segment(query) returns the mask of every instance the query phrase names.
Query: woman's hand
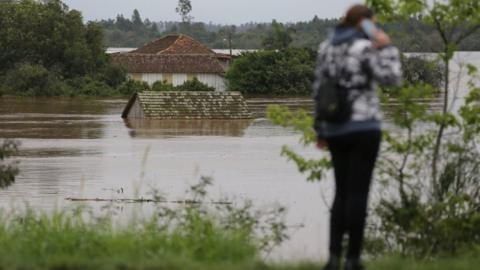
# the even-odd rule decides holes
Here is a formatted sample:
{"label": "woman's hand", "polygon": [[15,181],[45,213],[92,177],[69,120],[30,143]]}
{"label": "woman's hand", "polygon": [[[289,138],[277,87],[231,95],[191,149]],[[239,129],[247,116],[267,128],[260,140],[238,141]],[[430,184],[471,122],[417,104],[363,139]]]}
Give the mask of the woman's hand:
{"label": "woman's hand", "polygon": [[318,139],[317,141],[317,145],[316,143],[318,149],[323,150],[325,150],[326,149],[328,145],[326,140],[322,139]]}
{"label": "woman's hand", "polygon": [[390,44],[391,44],[391,40],[389,36],[382,30],[378,29],[375,35],[374,44],[375,47],[378,48],[384,47]]}

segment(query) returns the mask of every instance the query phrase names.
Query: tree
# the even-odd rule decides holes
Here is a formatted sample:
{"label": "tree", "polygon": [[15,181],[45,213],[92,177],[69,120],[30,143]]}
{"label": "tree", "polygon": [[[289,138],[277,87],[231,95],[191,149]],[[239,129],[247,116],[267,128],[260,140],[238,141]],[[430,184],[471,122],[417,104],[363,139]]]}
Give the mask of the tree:
{"label": "tree", "polygon": [[181,17],[183,23],[190,23],[193,19],[193,18],[190,14],[192,10],[192,5],[190,0],[179,0],[178,5],[176,9],[176,11]]}
{"label": "tree", "polygon": [[273,20],[271,25],[272,29],[264,40],[263,43],[264,48],[268,50],[281,50],[285,49],[289,47],[293,40],[291,35],[295,30],[292,28],[287,28],[281,23],[279,23],[275,20]]}
{"label": "tree", "polygon": [[443,135],[448,125],[450,98],[450,61],[452,60],[454,53],[462,42],[480,29],[480,19],[478,15],[480,11],[480,2],[476,0],[459,0],[437,1],[417,0],[368,0],[367,3],[373,7],[384,19],[400,19],[407,20],[413,17],[420,18],[424,23],[432,25],[434,29],[440,37],[442,42],[442,52],[440,57],[444,64],[444,99],[442,111],[439,120],[439,128],[435,140],[435,146],[431,165],[433,182],[438,180],[438,161],[442,145]]}
{"label": "tree", "polygon": [[[20,1],[0,2],[0,47],[4,49],[0,51],[0,84],[4,84],[0,88],[10,94],[31,95],[74,95],[80,93],[85,87],[78,82],[100,81],[96,85],[104,83],[118,85],[125,80],[125,74],[114,68],[110,62],[103,43],[103,30],[96,22],[83,23],[82,14],[75,10],[71,10],[60,0],[41,1],[21,0]],[[105,93],[113,93],[107,89]],[[112,75],[120,77],[114,79]]]}
{"label": "tree", "polygon": [[[380,199],[374,208],[377,215],[372,221],[371,239],[379,251],[398,252],[415,256],[424,257],[448,253],[453,255],[464,249],[477,245],[480,238],[480,150],[478,146],[480,142],[480,88],[477,84],[479,76],[476,67],[467,65],[469,80],[467,91],[468,95],[461,103],[456,99],[451,99],[452,86],[449,67],[452,57],[463,41],[480,29],[480,19],[476,17],[480,10],[480,3],[475,0],[447,0],[443,1],[403,0],[372,0],[367,2],[372,5],[382,21],[409,21],[413,18],[434,29],[442,41],[442,51],[438,56],[444,70],[440,73],[433,72],[443,77],[442,84],[429,83],[415,80],[416,76],[423,73],[411,73],[413,81],[398,89],[388,89],[389,95],[382,98],[388,111],[391,123],[395,128],[384,131],[385,141],[376,171],[376,177],[385,188],[382,191],[389,195]],[[275,123],[293,128],[304,133],[302,140],[305,144],[315,143],[316,138],[312,128],[313,118],[303,111],[293,112],[279,106],[269,109],[269,118]],[[323,179],[332,166],[327,156],[320,160],[306,158],[289,148],[284,146],[282,153],[297,164],[299,171],[308,175],[308,180],[314,181]],[[441,93],[441,107],[437,110],[424,101],[435,98],[437,93]]]}
{"label": "tree", "polygon": [[131,20],[135,28],[137,29],[141,28],[144,24],[139,12],[137,9],[134,9]]}
{"label": "tree", "polygon": [[289,95],[308,95],[312,84],[315,62],[315,51],[301,48],[289,48],[281,51],[262,51],[250,53],[245,53],[233,62],[226,75],[230,91],[239,91],[245,94]]}
{"label": "tree", "polygon": [[222,38],[223,36],[223,42],[224,40],[227,44],[230,51],[230,55],[232,56],[232,44],[233,36],[235,35],[236,31],[236,26],[234,25],[230,25],[232,26],[225,26],[220,29],[219,29],[218,33]]}

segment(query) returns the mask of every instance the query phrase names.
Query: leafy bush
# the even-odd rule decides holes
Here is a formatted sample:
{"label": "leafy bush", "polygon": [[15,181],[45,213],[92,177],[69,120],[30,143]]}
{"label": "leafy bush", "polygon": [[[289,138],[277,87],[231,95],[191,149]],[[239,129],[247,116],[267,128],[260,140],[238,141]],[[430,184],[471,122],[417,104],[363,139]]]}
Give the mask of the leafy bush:
{"label": "leafy bush", "polygon": [[176,87],[176,90],[179,91],[215,91],[215,88],[201,82],[195,77],[191,80],[188,80],[183,83],[183,84]]}
{"label": "leafy bush", "polygon": [[119,66],[111,65],[107,65],[101,71],[99,76],[99,80],[104,82],[113,88],[117,88],[124,83],[127,79],[126,71],[123,67]]}
{"label": "leafy bush", "polygon": [[185,81],[182,85],[174,86],[170,84],[165,81],[159,81],[155,82],[152,86],[152,91],[215,91],[215,88],[201,82],[200,82],[196,77],[191,80],[189,80]]}
{"label": "leafy bush", "polygon": [[23,64],[6,73],[3,80],[3,86],[6,93],[23,95],[28,96],[52,96],[66,94],[70,94],[64,92],[66,90],[58,78],[51,72],[41,65],[29,64]]}
{"label": "leafy bush", "polygon": [[289,49],[278,51],[262,51],[244,54],[234,61],[226,75],[229,90],[234,91],[239,91],[245,94],[274,95],[307,95],[311,93],[311,87],[314,77],[315,60],[316,56],[315,52],[309,49],[289,48]]}
{"label": "leafy bush", "polygon": [[152,86],[152,91],[176,91],[176,88],[171,84],[170,84],[166,81],[156,81]]}
{"label": "leafy bush", "polygon": [[430,60],[427,57],[419,55],[414,55],[406,56],[402,55],[402,61],[403,73],[404,79],[406,84],[414,85],[419,83],[423,83],[431,85],[435,88],[441,88],[444,82],[444,67],[441,61],[438,61],[438,59]]}
{"label": "leafy bush", "polygon": [[88,77],[87,77],[83,79],[83,83],[79,89],[75,92],[76,95],[83,96],[89,96],[102,97],[111,96],[116,94],[116,91],[110,86],[106,83],[102,81],[97,81],[92,79]]}
{"label": "leafy bush", "polygon": [[418,257],[426,257],[442,255],[456,255],[472,249],[480,240],[480,211],[477,198],[473,198],[468,195],[447,195],[442,202],[432,204],[420,198],[416,194],[400,201],[385,199],[381,201],[375,211],[378,221],[370,229],[369,241],[374,243],[378,246],[370,246],[369,252],[375,251],[381,253],[394,250],[402,254]]}
{"label": "leafy bush", "polygon": [[140,92],[150,90],[150,86],[146,82],[129,79],[122,83],[118,89],[118,92],[123,95],[131,95],[137,92]]}
{"label": "leafy bush", "polygon": [[0,80],[2,92],[13,95],[44,96],[73,95],[89,95],[102,96],[119,94],[111,88],[116,88],[125,81],[126,77],[125,71],[118,67],[113,66],[105,52],[102,29],[96,23],[90,22],[84,25],[81,13],[75,10],[70,10],[61,0],[41,1],[20,0],[22,1],[0,1],[0,57]]}
{"label": "leafy bush", "polygon": [[0,1],[0,44],[3,49],[0,53],[0,72],[14,68],[20,63],[26,62],[41,65],[50,71],[57,67],[61,76],[70,78],[89,74],[93,75],[108,64],[103,45],[103,38],[101,29],[94,23],[84,24],[81,13],[75,10],[70,10],[61,0],[41,1],[20,0],[22,1]]}

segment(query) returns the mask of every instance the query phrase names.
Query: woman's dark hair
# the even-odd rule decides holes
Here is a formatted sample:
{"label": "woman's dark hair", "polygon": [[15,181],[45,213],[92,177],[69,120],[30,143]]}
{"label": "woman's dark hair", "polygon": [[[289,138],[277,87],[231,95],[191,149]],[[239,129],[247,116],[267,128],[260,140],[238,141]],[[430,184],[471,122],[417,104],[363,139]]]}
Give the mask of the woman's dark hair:
{"label": "woman's dark hair", "polygon": [[359,4],[351,7],[347,12],[341,24],[344,26],[353,27],[357,26],[362,20],[366,18],[368,19],[372,19],[374,15],[374,14],[373,10],[364,5]]}

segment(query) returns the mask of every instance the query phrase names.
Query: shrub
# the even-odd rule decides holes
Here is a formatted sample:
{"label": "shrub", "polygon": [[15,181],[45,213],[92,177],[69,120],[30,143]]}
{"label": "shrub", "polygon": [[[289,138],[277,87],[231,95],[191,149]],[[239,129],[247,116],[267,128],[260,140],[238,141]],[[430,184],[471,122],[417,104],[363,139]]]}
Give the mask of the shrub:
{"label": "shrub", "polygon": [[234,61],[226,75],[228,82],[228,89],[232,91],[239,91],[245,94],[278,95],[307,95],[311,93],[311,87],[314,77],[314,71],[316,60],[316,53],[312,50],[301,48],[289,48],[289,49],[278,51],[262,51],[244,54]]}
{"label": "shrub", "polygon": [[403,76],[406,84],[414,85],[420,83],[428,84],[436,88],[440,88],[444,82],[444,66],[440,61],[436,60],[429,60],[427,57],[418,55],[412,55],[408,56],[402,55]]}
{"label": "shrub", "polygon": [[166,81],[156,81],[152,86],[152,91],[176,91],[176,88],[171,84],[170,84]]}
{"label": "shrub", "polygon": [[100,73],[99,77],[98,75],[99,79],[100,80],[104,82],[113,88],[117,88],[123,83],[127,80],[126,74],[126,70],[123,67],[119,66],[111,65],[111,64],[105,66]]}
{"label": "shrub", "polygon": [[134,79],[129,79],[122,83],[118,89],[118,92],[122,95],[131,95],[137,92],[140,92],[150,90],[150,86],[146,82],[133,80]]}
{"label": "shrub", "polygon": [[170,84],[165,81],[159,81],[155,82],[152,86],[152,91],[215,91],[215,88],[201,82],[196,78],[191,79],[193,80],[188,80],[183,83],[182,85],[174,86]]}
{"label": "shrub", "polygon": [[82,84],[80,88],[79,88],[75,91],[75,95],[86,96],[90,96],[103,97],[115,95],[117,92],[111,87],[106,83],[102,81],[98,81],[88,77],[86,77],[86,78],[82,80]]}
{"label": "shrub", "polygon": [[17,94],[27,96],[52,96],[64,94],[65,89],[62,85],[58,77],[41,65],[27,64],[29,63],[20,65],[14,69],[6,73],[3,83],[6,92],[10,94]]}
{"label": "shrub", "polygon": [[215,88],[201,82],[200,82],[196,77],[191,80],[189,80],[185,81],[182,85],[177,86],[176,89],[178,91],[215,91]]}
{"label": "shrub", "polygon": [[17,153],[18,147],[17,143],[13,141],[9,140],[4,140],[0,146],[0,188],[5,188],[11,185],[15,180],[16,175],[18,174],[18,170],[15,165],[16,164],[7,163],[7,159],[13,155]]}

